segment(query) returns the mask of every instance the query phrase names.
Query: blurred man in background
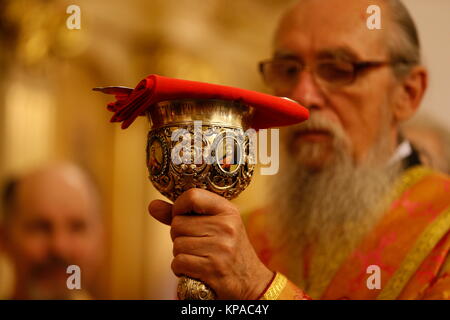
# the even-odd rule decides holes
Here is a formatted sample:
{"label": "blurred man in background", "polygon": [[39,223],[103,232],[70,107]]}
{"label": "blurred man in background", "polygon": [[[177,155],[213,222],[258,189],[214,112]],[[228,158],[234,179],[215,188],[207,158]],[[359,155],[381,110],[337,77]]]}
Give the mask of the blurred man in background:
{"label": "blurred man in background", "polygon": [[[81,169],[71,164],[58,164],[38,169],[9,182],[4,190],[3,199],[3,208],[4,214],[0,232],[1,245],[11,260],[14,268],[15,278],[14,288],[10,298],[15,299],[85,299],[89,298],[103,256],[103,230],[99,196],[93,183]],[[68,288],[67,280],[75,271],[66,272],[71,264],[79,267],[81,288]]]}

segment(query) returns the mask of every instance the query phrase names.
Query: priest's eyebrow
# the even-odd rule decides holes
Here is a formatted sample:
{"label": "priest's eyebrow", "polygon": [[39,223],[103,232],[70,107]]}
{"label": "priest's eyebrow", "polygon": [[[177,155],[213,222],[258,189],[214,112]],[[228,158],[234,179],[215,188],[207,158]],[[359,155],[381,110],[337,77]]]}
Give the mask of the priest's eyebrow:
{"label": "priest's eyebrow", "polygon": [[280,50],[275,52],[274,51],[273,58],[276,59],[291,59],[295,60],[302,61],[304,60],[298,55],[294,53],[289,51]]}
{"label": "priest's eyebrow", "polygon": [[339,47],[327,49],[320,50],[316,56],[317,60],[339,60],[352,61],[356,61],[360,60],[359,56],[355,51],[350,48],[346,46],[342,46],[344,47]]}
{"label": "priest's eyebrow", "polygon": [[[341,46],[343,47],[329,48],[320,50],[316,55],[316,60],[339,60],[352,61],[356,61],[361,60],[359,56],[355,51],[350,48],[346,46]],[[274,53],[274,58],[279,59],[292,59],[302,61],[302,57],[294,53],[289,51],[279,50]]]}

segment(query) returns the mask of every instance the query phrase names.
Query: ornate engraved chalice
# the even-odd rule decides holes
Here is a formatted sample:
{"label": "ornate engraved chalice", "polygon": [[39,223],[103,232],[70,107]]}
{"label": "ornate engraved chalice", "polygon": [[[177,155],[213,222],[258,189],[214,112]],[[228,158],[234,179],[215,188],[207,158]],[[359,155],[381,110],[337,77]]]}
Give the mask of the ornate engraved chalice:
{"label": "ornate engraved chalice", "polygon": [[[108,104],[108,110],[114,112],[111,122],[122,122],[122,128],[126,129],[138,116],[146,115],[150,121],[151,128],[148,134],[146,157],[150,180],[157,190],[174,202],[184,191],[193,188],[200,188],[214,192],[228,199],[236,198],[249,184],[253,174],[256,160],[256,131],[250,127],[258,129],[282,126],[298,123],[308,118],[308,110],[294,101],[243,89],[186,80],[165,77],[153,74],[146,77],[134,89],[120,86],[95,88],[93,90],[115,95],[116,101]],[[215,298],[215,293],[205,284],[198,280],[182,276],[178,286],[178,297],[182,299],[205,300]]]}
{"label": "ornate engraved chalice", "polygon": [[[202,188],[216,193],[228,199],[236,198],[249,184],[254,170],[254,159],[252,153],[252,136],[245,133],[250,126],[253,108],[240,102],[225,100],[200,100],[185,99],[159,102],[146,112],[151,124],[151,129],[148,134],[147,151],[147,164],[149,172],[149,177],[155,188],[172,201],[185,191],[191,188]],[[214,292],[205,284],[197,280],[184,276],[179,281],[177,292],[180,299],[199,300],[210,300],[215,298]]]}

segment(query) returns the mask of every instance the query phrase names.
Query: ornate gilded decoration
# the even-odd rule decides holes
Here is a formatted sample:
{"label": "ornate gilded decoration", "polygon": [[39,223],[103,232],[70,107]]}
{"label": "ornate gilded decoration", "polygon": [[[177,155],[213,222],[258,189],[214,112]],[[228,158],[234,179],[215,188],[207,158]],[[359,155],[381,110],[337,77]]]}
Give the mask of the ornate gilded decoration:
{"label": "ornate gilded decoration", "polygon": [[426,228],[409,252],[400,266],[380,293],[377,298],[379,300],[393,300],[398,297],[407,283],[430,252],[442,238],[450,229],[450,208],[448,208],[434,221]]}
{"label": "ornate gilded decoration", "polygon": [[[201,130],[204,137],[200,144],[201,148],[191,144],[189,153],[183,153],[181,147],[182,141],[172,141],[171,137],[176,130],[183,129],[186,134],[194,135],[194,126],[188,123],[169,126],[150,131],[148,136],[147,153],[147,165],[149,170],[151,182],[162,194],[173,201],[185,191],[191,188],[202,188],[216,193],[228,199],[234,198],[244,190],[250,183],[254,170],[254,165],[249,161],[248,152],[248,140],[241,129],[214,125],[202,125]],[[211,165],[203,160],[196,164],[195,159],[199,159],[206,154],[210,155]],[[180,155],[176,155],[172,158],[172,150],[176,150],[180,148]],[[184,136],[179,140],[192,138]],[[174,159],[178,160],[178,163],[174,163]]]}
{"label": "ornate gilded decoration", "polygon": [[281,273],[277,272],[272,282],[267,290],[264,294],[261,300],[277,300],[287,283],[287,278],[283,275]]}

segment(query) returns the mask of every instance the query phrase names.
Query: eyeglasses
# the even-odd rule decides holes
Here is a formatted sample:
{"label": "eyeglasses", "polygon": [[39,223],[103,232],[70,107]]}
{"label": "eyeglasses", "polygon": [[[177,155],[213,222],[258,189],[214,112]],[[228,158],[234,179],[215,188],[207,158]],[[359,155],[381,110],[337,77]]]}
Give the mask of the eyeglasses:
{"label": "eyeglasses", "polygon": [[[312,71],[322,82],[329,86],[343,86],[352,84],[360,73],[367,69],[400,63],[405,63],[400,61],[376,61],[354,62],[342,60],[323,60],[314,65]],[[274,58],[276,59],[267,60],[259,63],[259,68],[265,82],[270,87],[278,91],[292,89],[298,81],[300,73],[306,68],[305,64],[298,60],[293,58]]]}

